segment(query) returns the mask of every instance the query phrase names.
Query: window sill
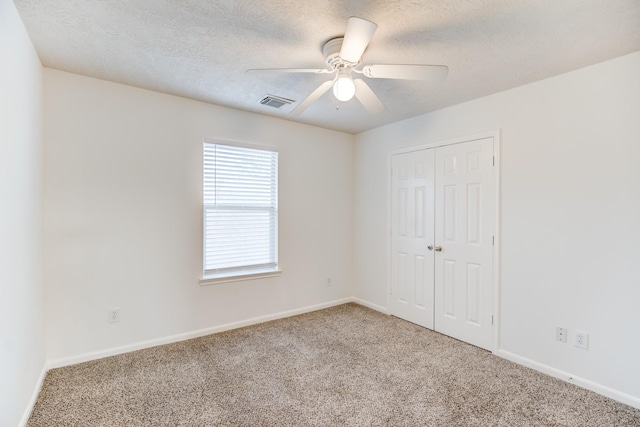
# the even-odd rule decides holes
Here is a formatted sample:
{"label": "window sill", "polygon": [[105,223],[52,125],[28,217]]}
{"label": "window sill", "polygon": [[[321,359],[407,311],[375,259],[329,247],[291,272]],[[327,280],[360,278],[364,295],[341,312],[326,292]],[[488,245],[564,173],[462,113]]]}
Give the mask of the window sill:
{"label": "window sill", "polygon": [[252,280],[280,276],[283,270],[267,270],[265,271],[261,271],[250,273],[235,273],[224,275],[218,275],[206,276],[202,277],[199,281],[200,285],[212,285],[231,282]]}

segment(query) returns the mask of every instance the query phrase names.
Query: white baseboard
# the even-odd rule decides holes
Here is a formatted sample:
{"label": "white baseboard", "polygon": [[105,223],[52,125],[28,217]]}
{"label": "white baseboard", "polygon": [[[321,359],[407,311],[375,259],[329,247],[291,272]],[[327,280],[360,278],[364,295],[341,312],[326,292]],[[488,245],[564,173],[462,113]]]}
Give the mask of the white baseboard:
{"label": "white baseboard", "polygon": [[594,382],[571,374],[551,367],[535,361],[504,350],[498,350],[497,355],[508,360],[562,380],[579,386],[615,400],[638,409],[640,409],[640,398],[618,391]]}
{"label": "white baseboard", "polygon": [[352,302],[354,302],[353,298],[348,297],[319,304],[257,317],[207,328],[185,333],[144,341],[122,346],[86,353],[80,355],[51,360],[47,361],[46,368],[47,370],[99,359],[129,352],[161,345],[169,344],[221,332],[253,325],[265,322],[294,316]]}
{"label": "white baseboard", "polygon": [[359,298],[354,297],[350,299],[353,302],[369,308],[382,313],[385,314],[389,314],[388,309],[379,305],[363,300]]}
{"label": "white baseboard", "polygon": [[48,370],[46,364],[43,367],[41,372],[39,376],[31,398],[28,405],[26,410],[20,422],[19,427],[26,427],[28,421],[30,417],[34,407],[43,385],[44,379]]}

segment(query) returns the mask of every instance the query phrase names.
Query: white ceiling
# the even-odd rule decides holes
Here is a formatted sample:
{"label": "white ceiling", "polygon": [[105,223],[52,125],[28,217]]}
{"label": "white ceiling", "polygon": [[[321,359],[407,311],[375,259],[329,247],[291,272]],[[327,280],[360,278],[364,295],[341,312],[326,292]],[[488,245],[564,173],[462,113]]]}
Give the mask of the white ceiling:
{"label": "white ceiling", "polygon": [[[355,133],[521,85],[640,50],[640,0],[344,0],[14,0],[44,66],[116,82],[348,132]],[[297,118],[286,115],[296,104],[278,109],[261,105],[258,101],[268,93],[300,101],[331,76],[310,74],[249,74],[244,71],[253,68],[288,67],[320,68],[325,66],[321,49],[325,41],[343,35],[349,16],[362,17],[378,24],[378,29],[363,56],[363,63],[445,64],[450,68],[448,80],[437,85],[416,81],[386,80],[367,80],[370,86],[386,106],[388,111],[376,116],[369,115],[355,99],[337,107],[337,102],[330,91]]]}

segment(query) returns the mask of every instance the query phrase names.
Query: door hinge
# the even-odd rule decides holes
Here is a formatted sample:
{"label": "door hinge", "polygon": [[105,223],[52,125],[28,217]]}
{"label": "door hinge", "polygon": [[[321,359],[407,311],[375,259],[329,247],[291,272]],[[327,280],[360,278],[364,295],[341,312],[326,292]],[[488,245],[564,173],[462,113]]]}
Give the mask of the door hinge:
{"label": "door hinge", "polygon": [[494,315],[492,315],[491,318],[491,323],[493,326],[494,322]]}
{"label": "door hinge", "polygon": [[492,246],[495,246],[495,236],[492,236]]}
{"label": "door hinge", "polygon": [[493,156],[493,166],[495,166],[495,156]]}

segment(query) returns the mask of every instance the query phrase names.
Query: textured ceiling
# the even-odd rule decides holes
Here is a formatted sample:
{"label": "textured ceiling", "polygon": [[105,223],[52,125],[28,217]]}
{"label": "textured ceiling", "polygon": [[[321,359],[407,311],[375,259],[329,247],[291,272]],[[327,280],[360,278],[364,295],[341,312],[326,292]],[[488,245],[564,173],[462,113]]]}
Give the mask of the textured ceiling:
{"label": "textured ceiling", "polygon": [[[521,85],[640,50],[640,0],[385,0],[381,1],[273,0],[14,0],[44,66],[53,68],[347,132],[355,133]],[[330,91],[297,118],[286,115],[296,104],[277,109],[258,103],[267,93],[300,101],[331,76],[310,74],[244,73],[251,68],[291,67],[318,68],[325,66],[321,48],[328,39],[343,35],[349,16],[358,16],[378,23],[378,29],[363,56],[363,63],[443,64],[449,66],[449,75],[445,83],[375,79],[367,82],[387,107],[386,112],[372,117],[355,99],[339,105]]]}

